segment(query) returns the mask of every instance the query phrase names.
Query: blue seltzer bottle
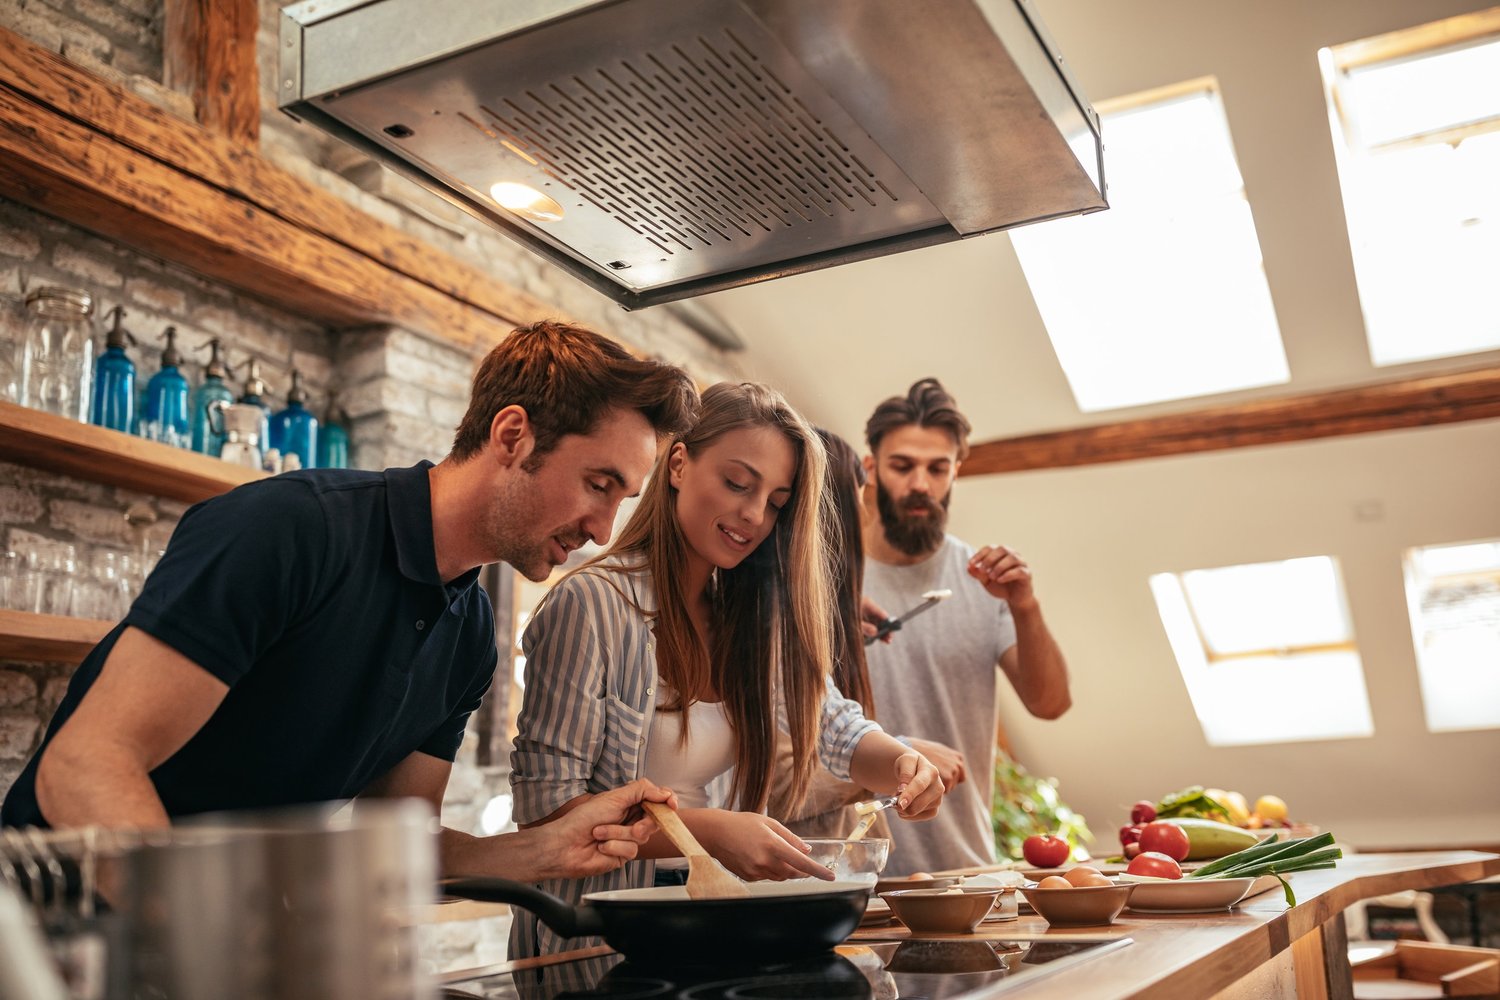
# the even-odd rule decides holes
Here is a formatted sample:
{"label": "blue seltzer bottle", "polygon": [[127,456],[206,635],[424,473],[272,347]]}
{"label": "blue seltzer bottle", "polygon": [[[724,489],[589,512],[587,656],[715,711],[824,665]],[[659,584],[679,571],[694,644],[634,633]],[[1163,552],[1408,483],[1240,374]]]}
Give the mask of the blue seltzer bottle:
{"label": "blue seltzer bottle", "polygon": [[122,307],[116,305],[107,315],[112,318],[112,325],[106,337],[106,347],[96,360],[95,365],[90,422],[98,426],[128,433],[134,433],[136,394],[136,367],[125,351],[126,343],[135,344],[135,337],[121,326],[125,313]]}
{"label": "blue seltzer bottle", "polygon": [[231,372],[221,358],[221,340],[214,337],[209,343],[211,357],[205,369],[204,380],[193,393],[191,407],[191,445],[193,451],[218,457],[223,444],[223,435],[214,431],[209,412],[209,405],[216,401],[228,404],[234,402],[234,394],[226,382]]}
{"label": "blue seltzer bottle", "polygon": [[164,332],[167,345],[162,354],[161,368],[148,382],[142,425],[142,435],[148,438],[177,447],[189,447],[192,435],[189,406],[189,384],[180,370],[182,359],[175,345],[176,326],[168,326]]}
{"label": "blue seltzer bottle", "polygon": [[270,428],[270,447],[278,449],[284,457],[296,454],[302,468],[315,468],[318,458],[319,420],[305,407],[306,395],[300,385],[300,372],[293,368],[291,389],[288,394],[288,406],[271,417]]}

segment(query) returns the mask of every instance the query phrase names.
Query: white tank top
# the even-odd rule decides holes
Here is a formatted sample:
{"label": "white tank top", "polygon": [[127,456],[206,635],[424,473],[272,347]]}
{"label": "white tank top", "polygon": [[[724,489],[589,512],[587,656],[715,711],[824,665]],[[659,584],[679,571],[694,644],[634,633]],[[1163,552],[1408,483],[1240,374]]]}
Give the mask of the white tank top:
{"label": "white tank top", "polygon": [[680,808],[700,808],[708,806],[708,784],[733,767],[736,749],[734,735],[726,716],[722,702],[712,703],[698,702],[689,707],[688,743],[680,744],[683,713],[656,708],[647,738],[644,776],[656,784],[672,789],[677,794]]}

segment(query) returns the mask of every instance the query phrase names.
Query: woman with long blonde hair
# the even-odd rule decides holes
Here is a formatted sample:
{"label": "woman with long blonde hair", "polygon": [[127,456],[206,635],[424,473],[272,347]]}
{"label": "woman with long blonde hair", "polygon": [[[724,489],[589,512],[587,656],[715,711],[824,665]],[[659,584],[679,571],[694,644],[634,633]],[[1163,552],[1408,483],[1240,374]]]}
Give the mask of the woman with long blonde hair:
{"label": "woman with long blonde hair", "polygon": [[[546,823],[600,792],[643,776],[677,792],[683,820],[712,855],[745,880],[831,876],[808,856],[802,840],[763,812],[771,790],[778,726],[791,745],[789,795],[800,797],[818,760],[832,772],[882,794],[896,794],[901,817],[922,820],[935,814],[944,789],[928,760],[885,733],[830,684],[833,595],[829,570],[833,528],[824,510],[825,450],[806,421],[772,388],[750,383],[715,385],[704,393],[698,421],[665,449],[634,513],[609,551],[561,580],[538,609],[525,633],[526,685],[511,766],[516,818],[524,826]],[[567,899],[603,889],[648,885],[666,873],[647,860],[590,880],[545,882],[544,888]],[[511,931],[513,958],[577,948],[520,912]],[[659,834],[639,851],[643,859],[672,859],[678,852]]]}

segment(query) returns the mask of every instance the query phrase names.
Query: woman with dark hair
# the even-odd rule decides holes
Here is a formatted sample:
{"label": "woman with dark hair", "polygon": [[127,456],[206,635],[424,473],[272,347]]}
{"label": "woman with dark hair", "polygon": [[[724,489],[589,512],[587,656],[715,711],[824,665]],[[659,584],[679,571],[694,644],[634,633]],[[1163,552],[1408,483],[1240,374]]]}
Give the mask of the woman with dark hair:
{"label": "woman with dark hair", "polygon": [[[857,453],[844,439],[823,428],[816,430],[828,455],[825,478],[830,518],[837,529],[837,542],[831,545],[831,589],[833,593],[833,682],[843,696],[859,703],[866,719],[876,719],[874,701],[865,657],[861,607],[864,566],[860,496],[868,478]],[[843,838],[859,819],[853,804],[873,797],[871,791],[855,783],[838,779],[824,768],[815,771],[800,802],[794,794],[792,747],[784,733],[777,747],[777,765],[767,812],[799,836],[817,838]],[[868,835],[874,837],[890,837],[889,824],[881,813]]]}

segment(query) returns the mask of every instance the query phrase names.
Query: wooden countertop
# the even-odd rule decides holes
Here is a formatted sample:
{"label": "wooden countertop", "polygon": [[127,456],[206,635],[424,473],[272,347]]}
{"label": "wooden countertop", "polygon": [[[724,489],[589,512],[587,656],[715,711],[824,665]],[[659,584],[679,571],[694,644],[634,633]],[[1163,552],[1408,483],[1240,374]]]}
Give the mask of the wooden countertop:
{"label": "wooden countertop", "polygon": [[[1467,851],[1400,854],[1355,854],[1343,858],[1336,869],[1290,875],[1298,906],[1289,910],[1281,890],[1265,892],[1222,914],[1146,914],[1127,909],[1113,924],[1103,928],[1052,929],[1039,917],[1025,913],[1016,921],[982,926],[981,936],[998,938],[1038,934],[1050,938],[1085,937],[1132,938],[1130,947],[1031,984],[1017,983],[1005,996],[1091,998],[1172,998],[1176,1000],[1213,996],[1292,948],[1295,961],[1299,998],[1342,995],[1336,984],[1305,981],[1324,978],[1325,952],[1322,939],[1327,936],[1327,958],[1343,958],[1342,911],[1360,900],[1408,889],[1423,889],[1500,875],[1500,856]],[[850,942],[897,938],[888,927],[857,931]]]}
{"label": "wooden countertop", "polygon": [[[1131,946],[1028,984],[1020,981],[1006,989],[1005,997],[1067,997],[1071,1000],[1143,998],[1183,1000],[1212,996],[1292,950],[1299,999],[1348,995],[1342,912],[1357,901],[1408,889],[1425,889],[1500,875],[1500,856],[1466,850],[1400,854],[1359,854],[1346,856],[1336,869],[1291,875],[1298,906],[1289,910],[1280,890],[1262,893],[1228,912],[1207,914],[1149,914],[1126,910],[1112,926],[1054,930],[1039,917],[1024,913],[1018,920],[985,925],[970,939],[1029,937],[1132,938]],[[892,940],[909,935],[899,924],[856,931],[849,942]],[[580,952],[549,956],[542,965],[586,955]]]}

